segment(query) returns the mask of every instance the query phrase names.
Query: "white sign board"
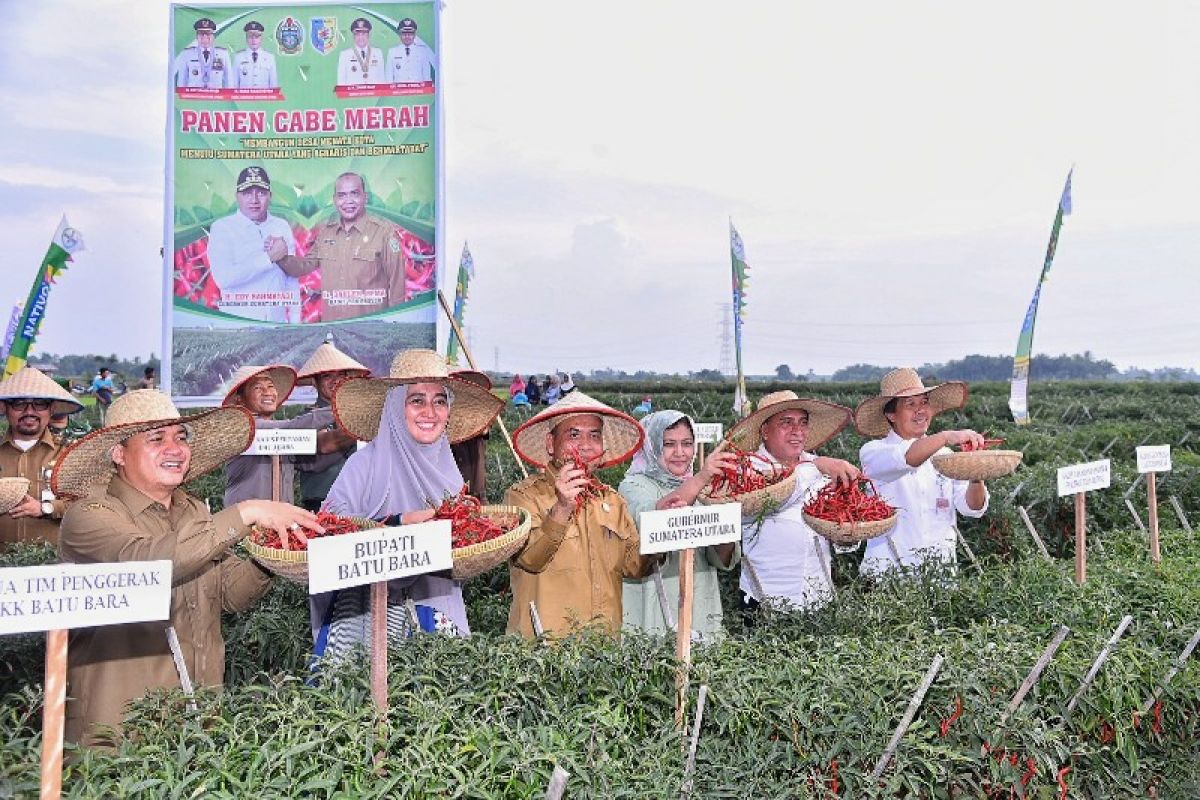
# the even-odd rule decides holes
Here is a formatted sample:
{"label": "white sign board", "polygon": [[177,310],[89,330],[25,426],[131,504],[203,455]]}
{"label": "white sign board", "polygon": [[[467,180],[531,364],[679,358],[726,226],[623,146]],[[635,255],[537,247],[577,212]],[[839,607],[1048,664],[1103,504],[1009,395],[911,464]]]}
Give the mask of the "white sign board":
{"label": "white sign board", "polygon": [[1158,446],[1136,446],[1137,467],[1138,473],[1159,472],[1168,472],[1172,470],[1171,454],[1170,445],[1162,445]]}
{"label": "white sign board", "polygon": [[1111,463],[1109,459],[1097,461],[1060,468],[1057,471],[1058,496],[1065,496],[1109,487],[1111,483]]}
{"label": "white sign board", "polygon": [[713,444],[721,440],[723,433],[723,427],[722,423],[696,423],[694,426],[694,436],[696,444]]}
{"label": "white sign board", "polygon": [[170,609],[172,564],[168,559],[159,561],[48,565],[0,569],[0,635],[169,619]]}
{"label": "white sign board", "polygon": [[741,537],[741,504],[736,502],[716,505],[683,507],[683,508],[642,512],[639,516],[642,555],[653,554],[739,541]]}
{"label": "white sign board", "polygon": [[254,440],[250,447],[245,451],[244,455],[316,455],[316,444],[317,431],[313,429],[256,429]]}
{"label": "white sign board", "polygon": [[309,592],[314,594],[448,569],[452,567],[451,546],[451,524],[449,520],[438,520],[419,524],[373,529],[353,533],[309,539]]}

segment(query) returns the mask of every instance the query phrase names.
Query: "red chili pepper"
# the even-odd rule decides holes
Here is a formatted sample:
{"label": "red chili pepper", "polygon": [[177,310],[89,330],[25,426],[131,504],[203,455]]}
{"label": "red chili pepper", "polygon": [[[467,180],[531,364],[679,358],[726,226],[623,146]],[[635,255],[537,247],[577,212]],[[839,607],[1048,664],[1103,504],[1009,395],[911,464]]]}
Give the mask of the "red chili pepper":
{"label": "red chili pepper", "polygon": [[969,452],[993,448],[1003,444],[1005,440],[1002,438],[985,438],[982,446],[976,447],[972,442],[966,442],[961,445],[961,452]]}
{"label": "red chili pepper", "polygon": [[942,738],[946,737],[952,725],[956,721],[962,716],[963,706],[961,696],[956,696],[955,705],[954,710],[948,718],[940,721],[940,734]]}
{"label": "red chili pepper", "polygon": [[452,548],[457,549],[488,541],[503,535],[516,526],[516,519],[497,522],[482,512],[482,504],[480,500],[468,494],[465,485],[456,495],[446,495],[443,501],[435,510],[433,519],[446,519],[452,522],[451,532]]}
{"label": "red chili pepper", "polygon": [[1065,765],[1057,772],[1057,781],[1059,789],[1058,800],[1067,800],[1069,789],[1066,779],[1067,774],[1071,772],[1071,767]]}
{"label": "red chili pepper", "polygon": [[831,760],[830,765],[830,772],[831,776],[830,781],[830,792],[836,796],[840,791],[840,787],[838,762],[836,758]]}
{"label": "red chili pepper", "polygon": [[[326,512],[320,512],[317,516],[317,522],[326,531],[322,534],[304,527],[297,531],[288,530],[288,549],[302,551],[307,549],[307,539],[343,534],[361,530],[360,524],[354,520]],[[255,526],[251,533],[250,540],[269,549],[283,549],[283,542],[276,531]],[[306,539],[300,539],[301,532]]]}
{"label": "red chili pepper", "polygon": [[[836,482],[827,484],[804,506],[804,512],[811,516],[841,524],[853,524],[882,520],[891,517],[896,510],[875,493],[874,485],[868,478],[864,477],[847,485]],[[869,493],[863,489],[870,489]]]}
{"label": "red chili pepper", "polygon": [[592,500],[600,498],[612,489],[592,475],[588,463],[580,456],[577,448],[572,448],[564,459],[555,459],[555,466],[562,467],[569,466],[582,471],[588,479],[582,491],[575,498],[575,506],[573,510],[577,511]]}
{"label": "red chili pepper", "polygon": [[710,482],[708,489],[709,495],[722,495],[732,497],[766,488],[789,477],[795,469],[777,464],[755,452],[744,451],[730,444],[728,451],[736,457],[733,466],[722,469]]}
{"label": "red chili pepper", "polygon": [[1153,712],[1154,718],[1151,727],[1154,733],[1158,734],[1162,734],[1163,730],[1162,717],[1163,705],[1163,701],[1159,700],[1153,705]]}

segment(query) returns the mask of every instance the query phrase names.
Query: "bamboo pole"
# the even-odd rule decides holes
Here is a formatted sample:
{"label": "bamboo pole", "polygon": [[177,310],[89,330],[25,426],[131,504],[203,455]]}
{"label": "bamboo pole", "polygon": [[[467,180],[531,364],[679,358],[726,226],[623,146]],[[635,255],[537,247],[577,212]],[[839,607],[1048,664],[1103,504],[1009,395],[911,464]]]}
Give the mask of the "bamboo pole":
{"label": "bamboo pole", "polygon": [[877,781],[881,776],[894,755],[899,743],[911,724],[928,690],[934,681],[944,662],[944,657],[939,654],[933,660],[917,690],[911,698],[904,715],[895,730],[886,748],[875,765],[871,775],[872,781]]}
{"label": "bamboo pole", "polygon": [[[454,335],[458,337],[459,344],[472,370],[478,369],[465,337],[456,321],[443,293],[439,288],[437,293],[440,304],[452,327]],[[496,420],[500,428],[505,441],[511,450],[523,477],[528,478],[528,472],[523,461],[517,453],[512,439],[502,417],[498,416]]]}
{"label": "bamboo pole", "polygon": [[822,574],[833,598],[837,597],[836,588],[833,581],[831,569],[828,563],[825,552],[821,546],[821,538],[815,534],[812,538],[812,545],[821,566]]}
{"label": "bamboo pole", "polygon": [[385,580],[371,584],[371,690],[377,710],[381,713],[386,713],[388,707],[387,684],[387,615],[388,585]]}
{"label": "bamboo pole", "polygon": [[545,796],[545,800],[559,800],[563,797],[570,774],[560,766],[556,764],[554,768],[548,788]]}
{"label": "bamboo pole", "polygon": [[1086,691],[1090,686],[1101,668],[1134,618],[1130,615],[1125,615],[1091,666],[1086,676],[1066,707],[1067,715],[1071,714]]}
{"label": "bamboo pole", "polygon": [[1086,493],[1079,492],[1074,495],[1075,525],[1075,543],[1076,547],[1075,560],[1075,579],[1077,584],[1081,585],[1086,582],[1086,550],[1087,546],[1086,537]]}
{"label": "bamboo pole", "polygon": [[1123,501],[1134,520],[1136,525],[1145,534],[1149,534],[1146,526],[1142,521],[1129,497],[1124,497]]}
{"label": "bamboo pole", "polygon": [[681,800],[686,800],[691,794],[693,786],[692,777],[694,770],[699,737],[708,689],[707,684],[702,684],[699,689],[695,717],[684,774],[684,778],[681,790]]}
{"label": "bamboo pole", "polygon": [[1052,560],[1044,541],[1040,536],[1029,516],[1027,510],[1024,506],[1018,506],[1018,513],[1034,541],[1042,557],[1048,562]]}
{"label": "bamboo pole", "polygon": [[165,632],[172,658],[179,677],[182,690],[187,699],[186,703],[187,711],[196,712],[197,708],[194,698],[194,689],[178,638],[177,633],[173,625],[168,625]]}
{"label": "bamboo pole", "polygon": [[682,730],[686,724],[686,708],[689,684],[691,649],[691,636],[694,589],[694,550],[689,548],[680,551],[678,624],[676,630],[676,656],[678,664],[676,674],[676,728]]}
{"label": "bamboo pole", "polygon": [[1182,526],[1189,534],[1194,533],[1194,529],[1187,518],[1179,501],[1174,495],[1170,495],[1168,498]]}
{"label": "bamboo pole", "polygon": [[1070,628],[1062,624],[1055,636],[1045,649],[1013,697],[1001,718],[999,725],[1003,726],[1010,716],[1020,705],[1028,693],[1039,680],[1044,670],[1070,632]]}
{"label": "bamboo pole", "polygon": [[1166,687],[1187,661],[1200,642],[1200,629],[1197,630],[1160,684],[1144,702],[1140,710],[1143,715],[1148,713]]}
{"label": "bamboo pole", "polygon": [[543,636],[544,631],[536,605],[534,601],[530,601],[529,606],[529,611],[531,619],[531,625],[535,636],[539,637]]}
{"label": "bamboo pole", "polygon": [[670,607],[669,601],[666,594],[665,585],[663,580],[660,562],[656,562],[651,575],[662,614],[667,628],[672,630],[676,629],[675,619]]}
{"label": "bamboo pole", "polygon": [[41,755],[40,800],[51,800],[61,797],[65,718],[68,629],[47,630],[44,688],[43,735]]}
{"label": "bamboo pole", "polygon": [[1156,473],[1149,471],[1147,478],[1148,516],[1150,528],[1150,553],[1152,561],[1156,563],[1161,563],[1161,556],[1157,499]]}
{"label": "bamboo pole", "polygon": [[962,546],[968,556],[970,561],[977,570],[978,574],[983,575],[983,571],[982,567],[965,538],[961,533],[959,529],[956,520],[952,524],[955,531],[957,543]]}

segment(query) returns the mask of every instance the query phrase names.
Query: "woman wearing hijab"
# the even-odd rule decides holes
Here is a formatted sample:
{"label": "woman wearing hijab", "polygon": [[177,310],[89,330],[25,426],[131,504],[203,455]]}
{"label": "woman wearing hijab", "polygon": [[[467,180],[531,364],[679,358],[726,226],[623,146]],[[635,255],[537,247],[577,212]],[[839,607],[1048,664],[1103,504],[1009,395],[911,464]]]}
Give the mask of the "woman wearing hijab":
{"label": "woman wearing hijab", "polygon": [[[706,459],[699,474],[693,474],[695,447],[693,420],[681,411],[666,410],[651,414],[640,420],[646,437],[618,489],[636,520],[643,511],[669,509],[692,505],[702,489],[721,469],[732,466],[735,456],[727,452],[717,452]],[[694,560],[693,638],[714,639],[723,632],[718,573],[732,570],[740,560],[740,543],[732,543],[703,548],[702,556]],[[663,635],[669,631],[653,578],[639,580],[625,579],[623,587],[623,627]],[[679,606],[679,552],[673,552],[660,570],[668,603],[673,609]]]}
{"label": "woman wearing hijab", "polygon": [[[918,566],[931,558],[953,565],[956,561],[956,513],[978,519],[987,511],[989,495],[983,481],[952,480],[937,473],[930,460],[933,455],[949,452],[948,445],[982,445],[984,436],[970,429],[928,433],[933,417],[944,411],[962,408],[967,400],[967,385],[954,381],[927,388],[914,368],[900,368],[886,374],[881,381],[881,394],[863,401],[855,412],[855,425],[864,436],[877,437],[862,446],[859,457],[865,474],[875,482],[876,489],[885,500],[900,511],[896,526],[887,536],[868,541],[859,574],[876,576],[899,566]],[[887,546],[889,538],[895,551]]]}
{"label": "woman wearing hijab", "polygon": [[531,375],[525,386],[525,394],[530,405],[538,405],[541,399],[541,389],[536,375]]}
{"label": "woman wearing hijab", "polygon": [[542,405],[552,405],[560,399],[562,395],[560,379],[558,375],[552,373],[547,378],[542,390]]}
{"label": "woman wearing hijab", "polygon": [[520,374],[515,374],[509,386],[509,393],[510,399],[515,397],[518,394],[525,393],[525,382]]}
{"label": "woman wearing hijab", "polygon": [[[351,378],[338,386],[333,401],[334,413],[346,432],[369,443],[349,458],[327,496],[322,510],[344,516],[364,517],[395,525],[420,523],[432,519],[433,507],[465,485],[449,445],[483,433],[503,408],[503,401],[473,383],[451,376],[444,359],[430,350],[410,350],[395,356],[388,378]],[[460,584],[443,572],[389,581],[388,625],[391,638],[410,635],[406,602],[413,600],[421,630],[468,636],[469,628]],[[310,597],[315,652],[317,656],[342,657],[357,645],[369,645],[370,618],[367,586]]]}

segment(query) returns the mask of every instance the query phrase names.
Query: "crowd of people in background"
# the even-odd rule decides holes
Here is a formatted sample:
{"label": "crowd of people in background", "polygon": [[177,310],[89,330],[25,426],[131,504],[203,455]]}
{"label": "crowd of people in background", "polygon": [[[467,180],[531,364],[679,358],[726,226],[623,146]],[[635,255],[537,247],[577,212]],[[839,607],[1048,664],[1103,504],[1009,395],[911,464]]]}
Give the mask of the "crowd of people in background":
{"label": "crowd of people in background", "polygon": [[[63,560],[81,563],[164,558],[175,562],[172,617],[193,682],[218,687],[224,674],[220,613],[248,609],[271,585],[268,571],[232,552],[255,524],[284,536],[302,529],[322,532],[316,510],[406,526],[432,518],[431,500],[462,491],[484,498],[486,434],[506,405],[484,373],[452,369],[440,354],[425,349],[398,352],[387,375],[379,376],[327,341],[299,371],[288,365],[246,365],[230,376],[220,408],[182,418],[148,367],[139,386],[114,398],[111,374],[102,368],[91,387],[108,411],[102,427],[65,446],[50,425],[84,406],[57,383],[29,366],[0,383],[0,404],[9,426],[0,448],[0,472],[29,479],[29,494],[0,517],[0,546],[29,541],[56,542]],[[672,627],[665,610],[679,603],[679,557],[641,554],[638,516],[645,511],[690,507],[711,478],[734,467],[732,451],[718,448],[697,465],[695,421],[677,409],[651,412],[647,397],[641,421],[584,394],[566,373],[513,377],[506,390],[513,405],[542,406],[511,433],[513,452],[537,472],[505,489],[504,503],[529,513],[529,536],[508,562],[511,603],[506,631],[520,636],[566,636],[584,626],[665,634]],[[934,416],[966,405],[967,388],[958,382],[926,387],[915,369],[898,369],[883,377],[879,393],[851,409],[780,390],[765,396],[725,436],[731,446],[754,455],[759,470],[791,469],[796,479],[788,497],[753,516],[743,511],[742,541],[707,548],[695,559],[693,639],[712,642],[726,632],[718,576],[738,570],[739,618],[754,627],[764,606],[795,610],[817,609],[831,600],[833,584],[829,543],[809,527],[801,510],[816,491],[833,482],[849,484],[866,475],[901,515],[893,536],[868,543],[860,570],[868,580],[933,561],[955,568],[955,515],[978,517],[988,510],[988,492],[982,482],[951,480],[935,472],[929,459],[952,445],[982,445],[982,435],[970,430],[929,431]],[[111,743],[127,703],[152,688],[173,688],[180,683],[159,624],[136,624],[73,630],[69,654],[69,737],[90,746]],[[389,582],[389,632],[400,639],[420,632],[470,636],[461,582],[445,571]],[[368,602],[363,590],[346,590],[310,598],[314,654],[341,659],[368,644]],[[256,428],[315,429],[316,455],[284,457],[277,475],[268,456],[245,454]],[[185,480],[224,467],[224,510],[215,512],[180,489]],[[869,439],[860,452],[860,466],[816,452],[851,422]],[[316,387],[317,403],[299,416],[278,419],[283,404],[300,383]],[[593,478],[594,471],[633,460],[616,490]]]}

